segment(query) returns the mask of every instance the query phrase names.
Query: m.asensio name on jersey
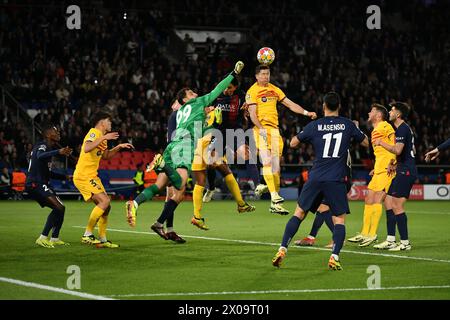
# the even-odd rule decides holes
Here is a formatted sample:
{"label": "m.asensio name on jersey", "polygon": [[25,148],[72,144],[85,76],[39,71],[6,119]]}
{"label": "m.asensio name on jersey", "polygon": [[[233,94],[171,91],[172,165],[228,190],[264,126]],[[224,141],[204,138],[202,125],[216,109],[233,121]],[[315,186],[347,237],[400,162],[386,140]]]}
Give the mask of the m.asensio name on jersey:
{"label": "m.asensio name on jersey", "polygon": [[332,131],[345,130],[345,124],[328,124],[322,125],[324,124],[318,124],[318,131]]}

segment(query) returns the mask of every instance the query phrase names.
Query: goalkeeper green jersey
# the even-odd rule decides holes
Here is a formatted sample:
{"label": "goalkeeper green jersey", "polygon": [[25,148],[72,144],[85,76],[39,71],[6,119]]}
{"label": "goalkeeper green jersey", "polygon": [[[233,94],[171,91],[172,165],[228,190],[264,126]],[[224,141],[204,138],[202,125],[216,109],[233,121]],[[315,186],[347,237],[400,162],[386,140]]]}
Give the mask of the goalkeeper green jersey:
{"label": "goalkeeper green jersey", "polygon": [[198,139],[202,138],[206,129],[205,121],[206,117],[204,109],[212,104],[215,99],[226,89],[233,79],[233,75],[231,74],[225,78],[209,93],[191,100],[186,103],[177,111],[176,124],[177,122],[175,136],[169,144],[164,152],[163,156],[165,163],[173,168],[184,167],[190,170],[193,159],[194,150]]}
{"label": "goalkeeper green jersey", "polygon": [[177,123],[176,130],[176,134],[172,142],[174,142],[189,138],[188,133],[190,136],[191,142],[194,144],[196,140],[202,137],[205,129],[205,121],[206,117],[204,109],[212,104],[221,93],[226,89],[233,79],[233,75],[230,74],[225,78],[209,93],[191,100],[186,103],[177,111],[176,122]]}

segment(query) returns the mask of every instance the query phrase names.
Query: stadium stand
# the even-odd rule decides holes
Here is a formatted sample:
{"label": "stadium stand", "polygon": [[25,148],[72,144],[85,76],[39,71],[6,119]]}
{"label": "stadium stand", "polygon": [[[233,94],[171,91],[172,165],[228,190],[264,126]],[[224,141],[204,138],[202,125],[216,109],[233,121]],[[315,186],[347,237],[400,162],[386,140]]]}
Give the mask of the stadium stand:
{"label": "stadium stand", "polygon": [[[137,162],[150,162],[153,155],[165,148],[167,119],[171,111],[169,106],[177,91],[184,86],[193,86],[200,94],[209,91],[237,57],[249,63],[241,85],[246,89],[254,82],[252,69],[256,64],[255,53],[259,47],[266,45],[275,49],[277,57],[272,67],[272,81],[283,89],[291,99],[320,113],[322,93],[335,89],[341,96],[345,115],[358,120],[363,130],[368,132],[366,121],[370,103],[375,101],[386,104],[394,100],[406,101],[413,107],[410,122],[416,137],[418,163],[422,163],[424,152],[450,136],[448,74],[450,59],[450,43],[445,12],[436,4],[418,1],[399,4],[395,2],[381,3],[391,13],[383,18],[383,29],[371,33],[361,29],[366,26],[356,13],[365,11],[367,1],[356,2],[354,6],[340,7],[337,1],[325,5],[288,0],[280,3],[251,1],[232,3],[164,0],[145,4],[136,4],[124,20],[119,2],[84,2],[82,32],[65,29],[64,8],[51,1],[43,1],[40,6],[3,4],[0,13],[0,81],[1,87],[22,105],[38,125],[50,122],[57,124],[62,132],[62,145],[68,145],[79,152],[83,136],[90,129],[89,117],[99,109],[106,109],[114,115],[114,126],[120,133],[120,142],[132,142],[137,150],[133,153],[123,152],[119,158],[101,162],[100,168],[108,170],[135,170]],[[0,168],[26,167],[33,136],[29,126],[17,115],[13,105],[3,99],[0,116]],[[217,30],[240,30],[247,33],[248,41],[238,45],[208,38],[205,42],[195,42],[189,37],[177,38],[173,30],[180,26]],[[283,109],[280,114],[280,124],[287,147],[289,138],[301,130],[307,120]],[[311,164],[315,157],[310,146],[303,145],[299,150],[285,149],[282,164]],[[370,165],[371,154],[356,146],[352,151],[353,163]],[[450,154],[449,149],[438,159],[437,164],[449,164]],[[336,12],[334,19],[321,19],[330,12]],[[271,14],[276,5],[278,15]],[[178,48],[183,48],[181,60]]]}

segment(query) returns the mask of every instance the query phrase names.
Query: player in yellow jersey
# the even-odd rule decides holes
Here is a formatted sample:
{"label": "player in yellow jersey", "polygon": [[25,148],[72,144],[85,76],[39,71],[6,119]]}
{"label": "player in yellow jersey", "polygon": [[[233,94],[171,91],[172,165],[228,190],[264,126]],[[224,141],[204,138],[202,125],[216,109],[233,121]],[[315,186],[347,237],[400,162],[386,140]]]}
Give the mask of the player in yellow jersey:
{"label": "player in yellow jersey", "polygon": [[[128,143],[120,144],[108,151],[107,140],[116,140],[120,135],[116,132],[111,132],[111,118],[110,114],[101,111],[94,115],[93,126],[84,138],[79,157],[73,177],[73,182],[82,195],[85,201],[92,201],[96,204],[90,215],[86,229],[81,241],[83,243],[95,245],[98,247],[113,248],[119,247],[119,245],[107,240],[106,235],[108,216],[110,209],[110,199],[106,192],[98,175],[98,170],[100,159],[111,159],[120,149],[133,149],[132,145]],[[98,221],[99,231],[99,239],[94,238],[93,231]]]}
{"label": "player in yellow jersey", "polygon": [[[349,241],[359,243],[360,248],[368,246],[377,240],[377,232],[378,226],[382,213],[382,205],[392,181],[393,177],[388,175],[387,168],[391,161],[395,161],[396,156],[379,146],[374,146],[375,163],[374,168],[371,173],[372,178],[368,186],[368,192],[365,198],[365,202],[363,222],[361,233],[347,240]],[[388,117],[388,111],[384,106],[375,103],[371,105],[371,110],[368,115],[368,121],[372,123],[373,129],[371,136],[372,144],[375,140],[380,139],[390,145],[395,145],[395,132],[392,126],[386,121]],[[386,207],[388,216],[390,208]]]}
{"label": "player in yellow jersey", "polygon": [[256,146],[258,150],[263,167],[263,175],[271,196],[271,203],[270,212],[284,215],[290,212],[281,206],[284,200],[279,194],[280,186],[280,159],[283,149],[283,141],[279,131],[277,104],[279,102],[294,112],[300,114],[307,116],[313,119],[317,118],[316,113],[307,111],[299,105],[288,99],[282,90],[270,83],[270,66],[258,65],[255,71],[256,83],[251,86],[247,92],[246,97],[246,102],[248,106],[251,119],[254,125],[254,135]]}

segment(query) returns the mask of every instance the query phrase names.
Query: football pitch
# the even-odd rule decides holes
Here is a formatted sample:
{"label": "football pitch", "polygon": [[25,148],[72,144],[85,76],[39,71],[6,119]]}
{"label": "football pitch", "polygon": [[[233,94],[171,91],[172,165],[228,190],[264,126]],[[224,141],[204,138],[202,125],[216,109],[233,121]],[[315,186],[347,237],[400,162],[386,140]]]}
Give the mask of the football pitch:
{"label": "football pitch", "polygon": [[[378,251],[372,248],[361,248],[347,241],[341,254],[344,271],[328,271],[327,266],[330,250],[324,248],[332,236],[324,223],[314,247],[302,248],[292,245],[281,268],[273,268],[271,260],[279,246],[286,223],[290,216],[281,216],[268,213],[269,201],[254,201],[256,212],[239,214],[233,201],[213,201],[204,205],[204,215],[211,230],[200,230],[191,225],[192,203],[187,201],[178,207],[175,217],[175,230],[188,241],[183,245],[162,239],[148,229],[162,210],[163,202],[159,201],[144,204],[139,208],[136,228],[130,228],[125,220],[124,202],[114,201],[110,215],[108,238],[122,246],[117,249],[100,249],[79,243],[93,205],[78,201],[65,201],[66,213],[61,238],[72,245],[48,249],[37,246],[34,242],[39,235],[49,212],[48,208],[41,209],[37,203],[29,201],[2,201],[0,205],[0,299],[157,299],[244,300],[336,299],[450,299],[450,209],[449,202],[411,201],[406,204],[412,250],[405,252]],[[363,202],[350,202],[352,214],[347,217],[347,238],[359,231],[362,220]],[[302,224],[295,238],[303,238],[309,232],[314,217],[311,213]],[[382,216],[378,234],[379,241],[385,240],[386,232],[385,214]],[[293,212],[296,202],[287,202],[285,206]],[[381,287],[372,288],[378,283]]]}

